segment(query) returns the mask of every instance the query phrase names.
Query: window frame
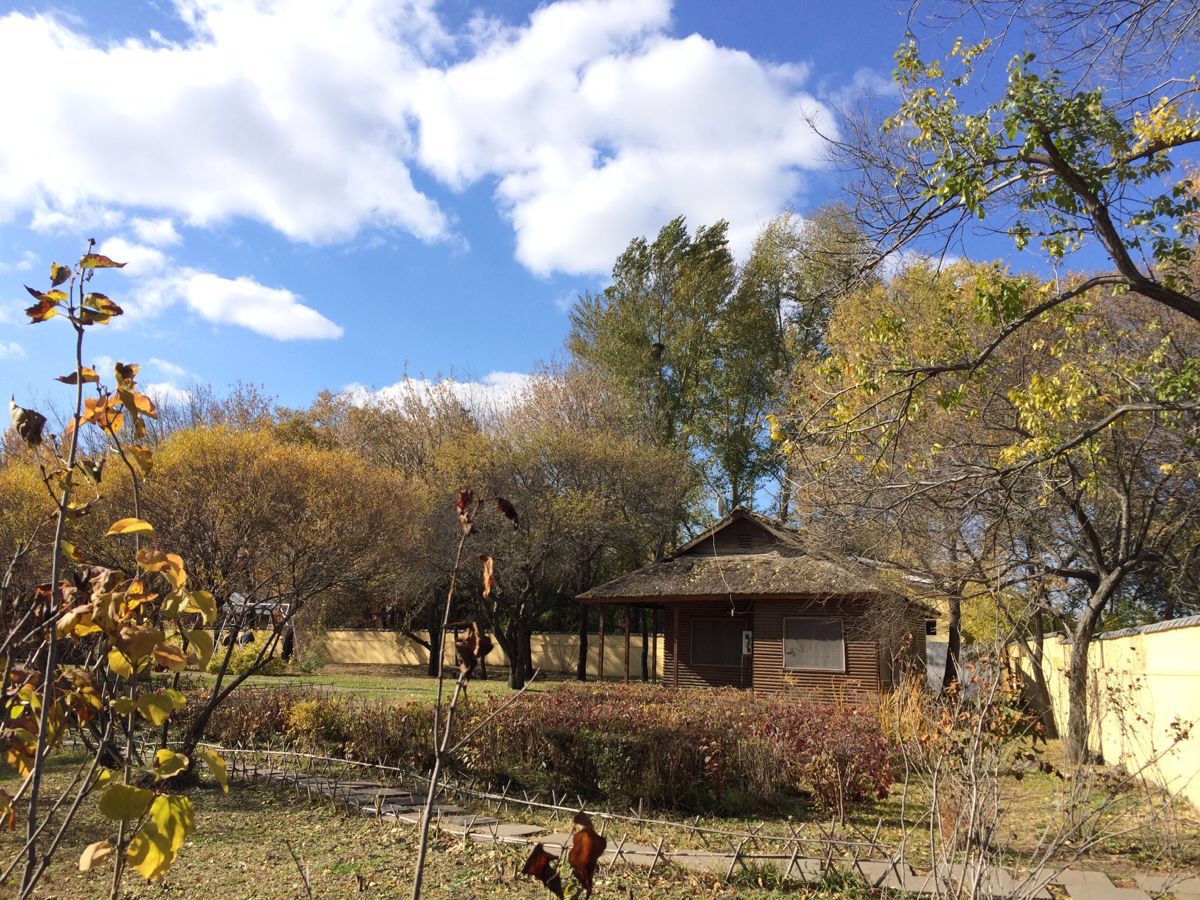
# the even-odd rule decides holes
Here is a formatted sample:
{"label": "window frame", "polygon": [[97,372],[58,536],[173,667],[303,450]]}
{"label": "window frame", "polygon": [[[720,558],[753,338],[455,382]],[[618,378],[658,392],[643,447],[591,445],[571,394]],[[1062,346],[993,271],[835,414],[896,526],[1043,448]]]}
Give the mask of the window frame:
{"label": "window frame", "polygon": [[[845,623],[843,617],[826,615],[822,616],[810,615],[792,615],[783,617],[781,632],[781,655],[783,671],[792,673],[799,672],[807,672],[829,674],[848,674],[848,658],[846,644]],[[835,622],[839,626],[841,650],[841,668],[836,668],[805,666],[788,666],[786,647],[788,622],[793,620],[804,621]]]}
{"label": "window frame", "polygon": [[742,632],[752,628],[743,628],[732,631],[737,637],[738,652],[740,657],[739,662],[733,663],[698,662],[695,658],[695,652],[697,645],[695,637],[695,627],[698,622],[730,623],[730,618],[703,616],[691,617],[689,629],[689,664],[694,668],[698,666],[711,667],[727,669],[741,669],[745,667],[747,659],[752,658],[741,653],[742,645]]}

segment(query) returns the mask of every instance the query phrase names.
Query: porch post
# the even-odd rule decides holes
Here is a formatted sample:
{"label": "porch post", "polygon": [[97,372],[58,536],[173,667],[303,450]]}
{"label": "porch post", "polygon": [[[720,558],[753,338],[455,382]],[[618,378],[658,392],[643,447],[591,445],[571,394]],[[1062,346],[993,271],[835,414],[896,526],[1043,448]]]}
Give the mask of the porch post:
{"label": "porch post", "polygon": [[606,604],[599,604],[598,608],[599,612],[598,655],[598,667],[597,680],[602,682],[604,677],[605,637],[605,622]]}
{"label": "porch post", "polygon": [[651,643],[650,651],[651,655],[650,672],[650,679],[652,683],[657,682],[657,662],[658,656],[657,651],[658,643],[657,639],[658,635],[658,607],[650,607],[651,619],[650,637]]}
{"label": "porch post", "polygon": [[628,683],[630,679],[631,621],[631,607],[627,606],[625,608],[624,635],[624,682]]}
{"label": "porch post", "polygon": [[673,613],[673,662],[674,684],[675,689],[679,687],[679,633],[680,629],[679,612],[679,607],[675,605]]}

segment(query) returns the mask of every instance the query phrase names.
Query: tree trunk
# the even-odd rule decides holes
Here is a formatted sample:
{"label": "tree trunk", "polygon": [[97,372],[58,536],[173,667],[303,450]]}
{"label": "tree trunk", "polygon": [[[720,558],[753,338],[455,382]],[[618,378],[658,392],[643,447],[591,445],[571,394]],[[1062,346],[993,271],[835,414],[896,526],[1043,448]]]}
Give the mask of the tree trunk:
{"label": "tree trunk", "polygon": [[438,604],[431,602],[428,607],[429,657],[427,667],[427,675],[436,678],[438,674],[438,664],[439,656],[442,651],[444,642],[440,629],[442,611],[438,609]]}
{"label": "tree trunk", "polygon": [[505,631],[505,649],[509,663],[509,682],[510,688],[517,690],[521,689],[525,683],[522,655],[522,644],[519,626],[513,622]]}
{"label": "tree trunk", "polygon": [[1088,761],[1087,741],[1089,726],[1087,703],[1088,665],[1088,656],[1091,634],[1081,635],[1082,625],[1076,631],[1071,648],[1070,663],[1068,674],[1068,714],[1067,731],[1064,742],[1068,762],[1075,765],[1081,765]]}
{"label": "tree trunk", "polygon": [[1045,677],[1044,666],[1044,645],[1045,633],[1043,613],[1039,610],[1035,616],[1036,628],[1031,654],[1033,665],[1033,695],[1032,699],[1043,728],[1043,734],[1046,740],[1056,739],[1058,735],[1052,700]]}
{"label": "tree trunk", "polygon": [[1073,633],[1068,680],[1068,715],[1067,732],[1064,742],[1068,762],[1078,765],[1088,762],[1087,740],[1089,725],[1087,686],[1088,682],[1088,651],[1108,600],[1120,585],[1124,577],[1136,561],[1130,559],[1093,582],[1093,588],[1087,607]]}
{"label": "tree trunk", "polygon": [[581,605],[579,611],[578,640],[578,656],[576,672],[576,679],[582,682],[587,681],[588,635],[588,605]]}
{"label": "tree trunk", "polygon": [[521,639],[520,643],[521,651],[522,672],[523,684],[533,678],[534,668],[532,661],[532,626],[526,624],[521,627]]}
{"label": "tree trunk", "polygon": [[948,598],[948,631],[947,654],[942,683],[944,689],[959,681],[961,669],[960,659],[961,647],[961,599],[956,590]]}

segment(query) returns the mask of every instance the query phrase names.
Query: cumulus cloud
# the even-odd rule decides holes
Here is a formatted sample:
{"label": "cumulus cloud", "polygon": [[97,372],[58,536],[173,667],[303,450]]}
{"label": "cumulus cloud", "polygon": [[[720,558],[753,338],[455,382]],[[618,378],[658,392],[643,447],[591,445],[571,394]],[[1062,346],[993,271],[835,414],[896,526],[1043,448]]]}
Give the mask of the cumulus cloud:
{"label": "cumulus cloud", "polygon": [[448,390],[469,408],[479,411],[504,409],[512,406],[529,384],[531,377],[528,373],[493,371],[476,380],[407,378],[386,387],[375,389],[357,383],[346,386],[342,391],[355,405],[365,405],[371,403],[403,403],[410,398],[427,398],[438,390]]}
{"label": "cumulus cloud", "polygon": [[177,404],[185,402],[191,397],[191,391],[181,388],[172,381],[165,381],[141,385],[142,390],[153,399],[156,405],[161,405]]}
{"label": "cumulus cloud", "polygon": [[0,274],[6,274],[12,272],[22,272],[31,270],[37,261],[37,255],[31,251],[25,250],[16,260],[10,261],[0,260]]}
{"label": "cumulus cloud", "polygon": [[161,250],[118,237],[106,241],[98,248],[100,252],[126,264],[119,272],[133,280],[128,294],[122,296],[121,303],[126,313],[125,322],[158,315],[172,305],[182,304],[210,323],[236,325],[278,340],[339,338],[344,329],[304,303],[299,296],[287,288],[266,286],[247,276],[230,278],[177,264]]}
{"label": "cumulus cloud", "polygon": [[25,358],[26,353],[23,347],[19,344],[15,342],[8,342],[0,341],[0,360],[9,359],[18,359]]}
{"label": "cumulus cloud", "polygon": [[138,239],[144,243],[157,246],[168,246],[178,244],[181,238],[173,222],[170,218],[149,219],[136,217],[130,223]]}
{"label": "cumulus cloud", "polygon": [[680,212],[703,224],[728,218],[732,243],[739,251],[748,248],[759,226],[785,206],[801,187],[801,172],[824,164],[824,147],[811,124],[833,131],[828,109],[797,87],[803,67],[765,65],[745,53],[721,47],[697,34],[676,40],[663,32],[670,15],[666,0],[577,0],[539,8],[525,28],[500,33],[472,58],[443,70],[424,71],[414,103],[419,127],[419,158],[423,165],[451,185],[465,185],[491,174],[499,177],[496,197],[516,230],[518,259],[534,272],[603,272],[632,236],[651,233]]}
{"label": "cumulus cloud", "polygon": [[117,206],[162,210],[194,225],[211,225],[240,215],[263,221],[294,240],[319,241],[347,239],[366,223],[399,227],[428,240],[443,234],[447,222],[437,204],[414,188],[404,157],[410,137],[396,95],[397,85],[411,82],[432,26],[426,0],[312,4],[306,0],[245,3],[234,0],[176,0],[176,11],[193,33],[186,42],[170,43],[154,38],[101,45],[55,15],[12,12],[0,19],[0,82],[23,86],[5,99],[7,132],[24,138],[4,141],[0,154],[0,214],[31,209],[36,228],[63,227]]}
{"label": "cumulus cloud", "polygon": [[84,134],[87,140],[11,140],[0,145],[0,219],[27,212],[36,228],[60,228],[95,221],[115,228],[128,218],[142,245],[169,246],[177,239],[176,222],[208,227],[240,216],[263,222],[295,241],[345,241],[366,228],[398,229],[430,242],[452,237],[454,215],[413,182],[418,169],[456,191],[480,182],[495,184],[495,201],[515,230],[517,259],[534,272],[602,273],[631,236],[650,233],[681,212],[697,223],[727,218],[735,248],[746,249],[760,224],[795,201],[805,171],[823,164],[823,148],[810,123],[832,130],[828,108],[803,89],[810,74],[803,63],[770,64],[697,35],[672,35],[669,0],[563,0],[540,7],[522,24],[476,15],[458,35],[447,33],[430,0],[260,0],[175,0],[174,9],[190,34],[176,43],[154,35],[101,46],[64,18],[14,11],[0,18],[0,80],[24,85],[8,101],[4,117],[12,135]]}

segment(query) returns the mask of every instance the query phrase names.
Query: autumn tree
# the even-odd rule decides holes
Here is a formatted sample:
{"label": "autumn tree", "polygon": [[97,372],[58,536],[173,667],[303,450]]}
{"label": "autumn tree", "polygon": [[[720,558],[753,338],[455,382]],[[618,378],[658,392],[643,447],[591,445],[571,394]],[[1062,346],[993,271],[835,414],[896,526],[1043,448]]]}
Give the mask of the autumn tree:
{"label": "autumn tree", "polygon": [[[960,584],[1021,586],[1032,601],[1071,631],[1070,712],[1066,739],[1070,758],[1082,761],[1086,748],[1087,647],[1114,599],[1134,574],[1165,570],[1187,555],[1200,510],[1193,456],[1200,423],[1194,406],[1200,333],[1187,317],[1136,329],[1139,300],[1092,291],[1029,326],[1023,337],[995,349],[987,363],[962,377],[894,384],[878,373],[914,369],[950,353],[972,354],[991,340],[987,325],[969,312],[981,291],[1029,293],[1044,290],[1034,279],[1012,276],[994,267],[961,264],[943,274],[921,265],[839,307],[828,330],[829,356],[808,363],[808,390],[796,397],[802,438],[788,447],[803,466],[806,492],[817,490],[829,510],[841,509],[847,518],[889,524],[909,538],[898,562],[911,565],[915,558],[911,530],[924,521],[945,559],[931,567]],[[1110,410],[1099,423],[1091,419],[1096,408]]]}
{"label": "autumn tree", "polygon": [[519,689],[532,673],[530,638],[541,619],[556,609],[575,609],[574,596],[599,581],[641,564],[651,557],[663,531],[671,526],[689,482],[683,458],[617,426],[619,403],[587,380],[586,374],[546,372],[536,377],[511,408],[486,431],[442,444],[436,457],[435,476],[443,485],[472,485],[479,496],[507,498],[519,512],[519,522],[496,515],[474,540],[484,555],[495,560],[494,586],[480,585],[473,606],[510,659],[510,685]]}

